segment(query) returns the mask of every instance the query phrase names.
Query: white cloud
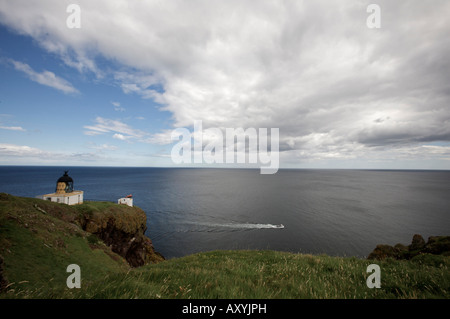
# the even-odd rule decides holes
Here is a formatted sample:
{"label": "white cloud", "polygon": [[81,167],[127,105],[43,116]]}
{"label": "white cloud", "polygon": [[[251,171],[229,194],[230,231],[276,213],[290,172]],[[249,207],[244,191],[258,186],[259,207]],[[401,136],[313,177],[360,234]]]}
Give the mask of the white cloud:
{"label": "white cloud", "polygon": [[124,112],[126,109],[125,108],[121,106],[120,102],[112,102],[110,103],[114,106],[114,110],[120,112]]}
{"label": "white cloud", "polygon": [[83,133],[89,136],[93,136],[105,134],[109,134],[112,138],[123,141],[132,141],[149,144],[165,145],[173,143],[171,139],[171,134],[172,130],[164,130],[158,133],[153,134],[134,128],[127,124],[119,120],[108,119],[101,117],[96,117],[94,125],[87,125],[83,127],[87,130]]}
{"label": "white cloud", "polygon": [[[405,2],[380,0],[382,29],[368,29],[366,25],[368,2],[298,1],[244,1],[146,1],[131,3],[125,0],[79,1],[82,11],[83,27],[76,31],[63,27],[66,18],[64,2],[44,0],[31,7],[26,0],[0,2],[0,19],[6,24],[24,34],[30,35],[49,51],[58,54],[70,66],[110,77],[124,92],[155,100],[171,113],[174,125],[180,127],[191,126],[195,120],[202,120],[204,129],[211,127],[255,127],[280,128],[280,148],[293,163],[314,158],[359,158],[391,156],[392,161],[406,146],[417,151],[408,153],[413,157],[428,150],[421,145],[436,141],[450,141],[450,90],[450,70],[448,36],[450,32],[450,2],[442,0],[431,1],[415,0]],[[95,125],[85,126],[87,135],[111,134],[114,138],[162,143],[168,135],[164,132],[153,135],[134,129],[119,121],[97,118]],[[113,71],[99,68],[95,61],[98,56],[108,59],[118,67]],[[56,77],[43,72],[40,76],[52,84]],[[18,64],[24,73],[38,74]]]}
{"label": "white cloud", "polygon": [[3,143],[0,143],[0,154],[3,156],[13,156],[26,157],[35,156],[39,157],[43,156],[48,155],[48,153],[37,148],[30,147],[25,145],[19,145]]}
{"label": "white cloud", "polygon": [[90,143],[89,148],[94,149],[100,151],[115,151],[119,149],[119,147],[105,143],[100,145],[98,145],[94,143]]}
{"label": "white cloud", "polygon": [[164,131],[154,134],[143,140],[143,142],[151,144],[164,145],[172,144],[174,142],[171,138],[172,130],[162,130]]}
{"label": "white cloud", "polygon": [[17,131],[26,131],[25,129],[19,126],[0,126],[0,129],[10,130]]}
{"label": "white cloud", "polygon": [[127,140],[131,138],[131,136],[126,136],[122,134],[118,133],[115,133],[112,137],[115,139],[123,140],[123,141]]}
{"label": "white cloud", "polygon": [[[111,162],[114,160],[103,155],[100,149],[98,149],[94,152],[82,152],[78,151],[66,152],[60,152],[50,151],[26,145],[21,145],[6,143],[0,143],[0,162],[9,165],[12,163],[23,163],[29,165],[56,164],[61,163],[61,161],[69,165],[76,165],[90,163],[96,164],[95,163]],[[107,146],[108,150],[113,150],[111,146]],[[105,151],[106,147],[100,147]]]}
{"label": "white cloud", "polygon": [[13,65],[15,69],[24,73],[33,81],[43,85],[48,86],[61,91],[65,93],[79,93],[79,91],[75,88],[67,81],[57,76],[52,72],[45,70],[40,73],[35,71],[27,64],[17,61],[11,59],[10,61]]}
{"label": "white cloud", "polygon": [[117,120],[108,119],[100,117],[95,118],[95,125],[88,125],[83,127],[88,130],[84,134],[93,136],[108,133],[113,133],[112,137],[116,139],[122,140],[137,139],[141,139],[149,134],[141,130],[135,129],[131,127],[127,124]]}
{"label": "white cloud", "polygon": [[4,122],[10,122],[10,118],[11,118],[14,116],[10,114],[0,114],[0,129],[15,131],[20,131],[24,132],[27,130],[20,126],[18,126],[4,125]]}
{"label": "white cloud", "polygon": [[152,74],[146,74],[139,71],[134,70],[130,70],[126,72],[124,71],[114,72],[114,78],[120,86],[124,93],[129,94],[136,94],[140,95],[143,99],[152,99],[161,103],[162,99],[162,95],[158,92],[157,88],[160,84],[163,79]]}
{"label": "white cloud", "polygon": [[94,136],[103,134],[104,132],[99,131],[95,128],[91,126],[85,126],[85,128],[91,127],[89,131],[84,131],[84,134],[90,136]]}

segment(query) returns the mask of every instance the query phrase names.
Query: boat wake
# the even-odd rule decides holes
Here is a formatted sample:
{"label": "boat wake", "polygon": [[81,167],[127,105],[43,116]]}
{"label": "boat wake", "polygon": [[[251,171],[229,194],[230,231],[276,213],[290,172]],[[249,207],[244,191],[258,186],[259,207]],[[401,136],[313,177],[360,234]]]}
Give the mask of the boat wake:
{"label": "boat wake", "polygon": [[236,230],[243,229],[241,230],[250,229],[283,229],[285,225],[281,224],[277,224],[279,225],[274,224],[252,223],[232,223],[234,222],[226,223],[218,223],[198,222],[193,222],[191,223],[200,226],[215,228],[219,228],[236,229]]}
{"label": "boat wake", "polygon": [[[253,231],[268,229],[277,230],[286,228],[283,224],[253,223],[229,220],[205,215],[193,214],[182,214],[174,212],[163,212],[156,211],[152,214],[158,214],[165,215],[169,213],[171,218],[170,221],[164,221],[163,226],[157,227],[152,233],[152,240],[159,240],[162,238],[173,236],[180,233],[215,233],[230,232]],[[186,216],[193,216],[197,217],[197,220],[186,220]],[[212,218],[216,220],[205,221],[200,219],[212,219]],[[169,231],[164,231],[169,224]]]}
{"label": "boat wake", "polygon": [[249,223],[228,223],[224,224],[212,224],[209,226],[216,227],[234,228],[237,229],[283,229],[285,225],[281,224],[277,225],[271,224],[250,223]]}

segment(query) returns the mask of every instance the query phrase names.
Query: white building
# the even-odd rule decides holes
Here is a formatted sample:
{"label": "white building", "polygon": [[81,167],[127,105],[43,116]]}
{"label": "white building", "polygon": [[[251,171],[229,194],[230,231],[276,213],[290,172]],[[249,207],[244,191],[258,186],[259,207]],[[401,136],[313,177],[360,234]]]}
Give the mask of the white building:
{"label": "white building", "polygon": [[127,205],[131,207],[133,207],[133,200],[132,195],[129,195],[126,197],[118,199],[118,204],[122,204]]}
{"label": "white building", "polygon": [[57,182],[55,193],[47,194],[38,196],[36,197],[40,198],[44,200],[48,200],[53,202],[62,203],[70,205],[81,204],[83,203],[83,191],[73,189],[73,179],[68,175],[68,171],[65,171],[64,175],[59,178]]}

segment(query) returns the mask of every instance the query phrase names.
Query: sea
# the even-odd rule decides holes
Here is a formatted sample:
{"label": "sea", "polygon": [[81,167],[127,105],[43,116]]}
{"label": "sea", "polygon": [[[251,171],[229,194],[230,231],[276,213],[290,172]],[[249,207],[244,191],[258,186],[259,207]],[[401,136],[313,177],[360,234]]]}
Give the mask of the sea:
{"label": "sea", "polygon": [[409,244],[414,234],[421,234],[426,240],[429,236],[450,235],[450,171],[414,170],[359,170],[281,169],[274,175],[261,175],[259,169],[94,167],[0,166],[0,191],[18,196],[31,197],[54,192],[57,180],[67,169],[74,182],[74,189],[84,191],[84,200],[117,202],[118,198],[132,194],[134,205],[143,209],[147,216],[147,236],[151,239],[156,250],[168,259],[211,250],[274,250],[301,253],[364,258],[379,244]]}

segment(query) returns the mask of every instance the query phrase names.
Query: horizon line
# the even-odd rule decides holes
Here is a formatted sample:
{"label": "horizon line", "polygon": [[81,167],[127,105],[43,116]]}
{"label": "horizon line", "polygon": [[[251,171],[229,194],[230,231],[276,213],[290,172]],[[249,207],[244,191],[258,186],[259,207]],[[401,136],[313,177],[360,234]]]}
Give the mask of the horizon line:
{"label": "horizon line", "polygon": [[[236,169],[259,170],[259,167],[225,167],[187,166],[120,166],[98,165],[38,165],[32,164],[28,165],[24,164],[0,164],[0,167],[50,167],[73,168],[151,168],[174,169]],[[446,169],[447,168],[343,168],[335,167],[337,168],[329,167],[280,167],[279,170],[359,170],[382,171],[450,171],[450,168]]]}

